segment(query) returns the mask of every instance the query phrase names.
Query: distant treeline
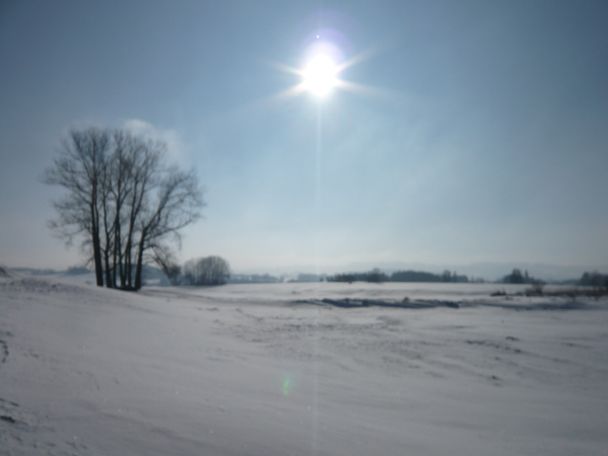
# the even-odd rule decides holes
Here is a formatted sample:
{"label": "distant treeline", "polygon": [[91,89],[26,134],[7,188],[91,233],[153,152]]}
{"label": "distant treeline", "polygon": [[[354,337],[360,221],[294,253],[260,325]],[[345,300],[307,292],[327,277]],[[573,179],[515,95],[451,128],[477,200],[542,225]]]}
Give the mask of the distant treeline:
{"label": "distant treeline", "polygon": [[387,282],[425,282],[464,283],[469,282],[469,278],[465,275],[461,275],[451,271],[447,270],[440,274],[422,271],[408,270],[398,271],[388,274],[378,269],[374,269],[366,272],[342,273],[327,277],[327,281],[332,282],[345,282],[350,283],[359,281],[376,283]]}
{"label": "distant treeline", "polygon": [[[595,271],[591,272],[584,272],[579,280],[576,279],[558,282],[560,283],[594,287],[597,288],[608,288],[608,274],[605,274]],[[504,283],[515,284],[531,284],[535,285],[544,284],[544,281],[529,274],[527,270],[522,271],[521,269],[516,268],[509,274],[504,276],[501,281]]]}
{"label": "distant treeline", "polygon": [[228,283],[237,283],[241,284],[246,283],[281,283],[285,282],[290,283],[313,283],[326,281],[327,276],[324,274],[300,273],[295,276],[287,276],[283,275],[279,276],[274,276],[267,273],[263,274],[232,274],[228,280]]}
{"label": "distant treeline", "polygon": [[228,282],[231,283],[240,283],[238,284],[247,283],[279,283],[283,281],[281,277],[277,277],[266,273],[267,274],[234,274],[229,277]]}
{"label": "distant treeline", "polygon": [[579,281],[579,285],[585,286],[589,286],[597,288],[608,288],[608,274],[603,274],[596,271],[591,272],[585,272],[582,276]]}
{"label": "distant treeline", "polygon": [[539,284],[544,282],[530,275],[526,269],[522,272],[519,268],[514,268],[511,273],[503,277],[502,282],[512,284]]}
{"label": "distant treeline", "polygon": [[[144,264],[143,273],[145,280],[164,285],[218,285],[226,283],[277,283],[288,282],[292,283],[307,282],[343,282],[350,283],[359,281],[376,283],[389,282],[474,283],[483,283],[483,279],[460,274],[447,270],[439,274],[423,271],[405,270],[386,273],[377,268],[366,272],[339,273],[334,275],[302,273],[292,276],[275,276],[267,273],[263,274],[232,274],[227,261],[219,257],[209,257],[187,261],[184,266],[174,265],[162,269]],[[584,286],[608,290],[608,273],[592,272],[583,272],[581,278],[556,281],[548,281],[555,284]],[[526,270],[515,268],[512,272],[497,280],[496,283],[544,285],[544,281],[533,276]],[[90,269],[83,266],[73,266],[64,271],[45,269],[21,268],[10,268],[13,272],[37,275],[59,274],[74,275],[90,273]],[[4,268],[5,274],[9,274],[8,269]],[[0,266],[0,277],[3,270]]]}

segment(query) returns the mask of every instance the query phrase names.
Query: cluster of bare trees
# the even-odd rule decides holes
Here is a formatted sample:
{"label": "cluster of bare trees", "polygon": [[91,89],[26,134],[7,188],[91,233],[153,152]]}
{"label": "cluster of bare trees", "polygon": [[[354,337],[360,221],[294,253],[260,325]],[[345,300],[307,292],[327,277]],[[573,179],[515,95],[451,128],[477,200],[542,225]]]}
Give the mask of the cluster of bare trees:
{"label": "cluster of bare trees", "polygon": [[183,283],[190,285],[221,285],[225,284],[230,276],[230,268],[228,262],[220,256],[209,256],[203,258],[191,260],[185,263],[183,270]]}
{"label": "cluster of bare trees", "polygon": [[58,216],[50,222],[53,229],[70,243],[76,237],[83,236],[83,246],[94,266],[97,285],[113,288],[138,289],[142,287],[142,266],[147,261],[154,261],[166,270],[174,266],[170,243],[180,241],[180,230],[198,219],[204,203],[196,175],[165,163],[167,144],[138,136],[122,129],[87,128],[80,130],[72,130],[62,142],[58,155],[46,171],[44,179],[47,184],[60,186],[66,190],[64,196],[54,204]]}

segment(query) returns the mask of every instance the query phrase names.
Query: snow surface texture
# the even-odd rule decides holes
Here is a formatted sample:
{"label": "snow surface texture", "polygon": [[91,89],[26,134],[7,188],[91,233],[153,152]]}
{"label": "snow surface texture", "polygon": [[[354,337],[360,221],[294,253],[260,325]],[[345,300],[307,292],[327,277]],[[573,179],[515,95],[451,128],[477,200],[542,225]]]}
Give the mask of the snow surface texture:
{"label": "snow surface texture", "polygon": [[[489,298],[496,285],[356,284],[303,284],[233,285],[217,288],[152,288],[137,294],[100,289],[66,279],[25,278],[0,280],[0,454],[5,455],[423,455],[605,455],[608,447],[608,302],[578,299],[574,307],[557,298]],[[376,306],[374,302],[405,302],[438,302],[436,306],[416,309]],[[373,302],[370,306],[344,307],[331,305],[345,300]],[[458,308],[442,306],[442,302],[458,303]]]}

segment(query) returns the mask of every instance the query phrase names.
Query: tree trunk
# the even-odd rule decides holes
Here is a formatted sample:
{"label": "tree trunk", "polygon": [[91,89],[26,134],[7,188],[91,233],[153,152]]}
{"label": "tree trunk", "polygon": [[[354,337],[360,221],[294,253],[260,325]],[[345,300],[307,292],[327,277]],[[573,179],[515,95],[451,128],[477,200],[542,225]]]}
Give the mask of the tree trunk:
{"label": "tree trunk", "polygon": [[133,206],[131,206],[131,213],[127,235],[126,244],[124,252],[124,261],[125,267],[124,273],[126,281],[123,287],[131,288],[132,284],[132,255],[133,243],[135,220],[135,215],[133,211]]}
{"label": "tree trunk", "polygon": [[143,231],[138,245],[137,256],[137,260],[135,276],[135,282],[134,289],[137,290],[141,289],[142,285],[143,256],[144,250],[145,235],[145,231]]}
{"label": "tree trunk", "polygon": [[125,266],[124,270],[125,278],[125,283],[123,287],[127,288],[131,287],[132,283],[132,244],[129,238],[125,251]]}
{"label": "tree trunk", "polygon": [[[99,235],[98,216],[95,206],[95,203],[92,203],[91,206],[92,228],[92,237],[94,261],[96,278],[96,286],[103,286],[103,269],[101,251]],[[94,191],[93,198],[95,201],[96,195]]]}
{"label": "tree trunk", "polygon": [[103,268],[100,248],[100,244],[97,230],[94,230],[93,240],[94,258],[95,269],[96,279],[96,284],[101,287],[104,285],[103,274]]}
{"label": "tree trunk", "polygon": [[[122,257],[121,233],[120,216],[121,206],[118,199],[116,209],[116,213],[114,223],[114,242],[112,254],[112,263],[113,267],[112,269],[113,284],[116,289],[118,282],[118,277],[120,277],[122,287],[124,287]],[[120,268],[120,274],[118,273]]]}
{"label": "tree trunk", "polygon": [[110,265],[110,255],[107,249],[107,247],[104,252],[105,268],[106,283],[106,287],[110,288],[114,288],[114,284],[112,278],[112,269]]}
{"label": "tree trunk", "polygon": [[122,248],[120,236],[121,236],[120,229],[120,224],[118,220],[116,224],[115,238],[115,242],[113,256],[113,270],[114,282],[116,286],[119,278],[121,283],[121,287],[124,287],[125,283],[123,270],[124,270],[122,259]]}
{"label": "tree trunk", "polygon": [[102,199],[103,219],[104,238],[105,244],[103,250],[105,273],[105,284],[107,288],[115,288],[115,282],[113,279],[113,269],[110,263],[112,242],[112,233],[113,229],[109,226],[108,203],[109,194],[106,189],[107,185],[104,181],[103,189],[104,188]]}

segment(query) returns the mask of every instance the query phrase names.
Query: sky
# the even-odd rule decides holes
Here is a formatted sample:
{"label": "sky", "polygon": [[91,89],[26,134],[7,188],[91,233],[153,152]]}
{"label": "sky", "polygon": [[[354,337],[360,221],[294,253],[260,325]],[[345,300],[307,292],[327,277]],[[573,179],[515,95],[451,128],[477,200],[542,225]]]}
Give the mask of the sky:
{"label": "sky", "polygon": [[[46,226],[53,214],[50,202],[62,193],[40,182],[68,129],[92,125],[122,127],[167,141],[171,160],[186,168],[195,168],[205,190],[204,218],[184,231],[180,260],[215,254],[225,257],[236,271],[277,270],[328,271],[362,265],[410,263],[437,265],[492,262],[598,266],[608,264],[608,28],[608,4],[603,1],[270,1],[5,1],[0,4],[0,262],[7,265],[62,268],[83,262],[78,246],[67,248]],[[333,42],[348,65],[339,76],[357,90],[336,90],[323,101],[308,94],[286,94],[301,78],[284,68],[301,68],[310,45],[319,39]]]}

